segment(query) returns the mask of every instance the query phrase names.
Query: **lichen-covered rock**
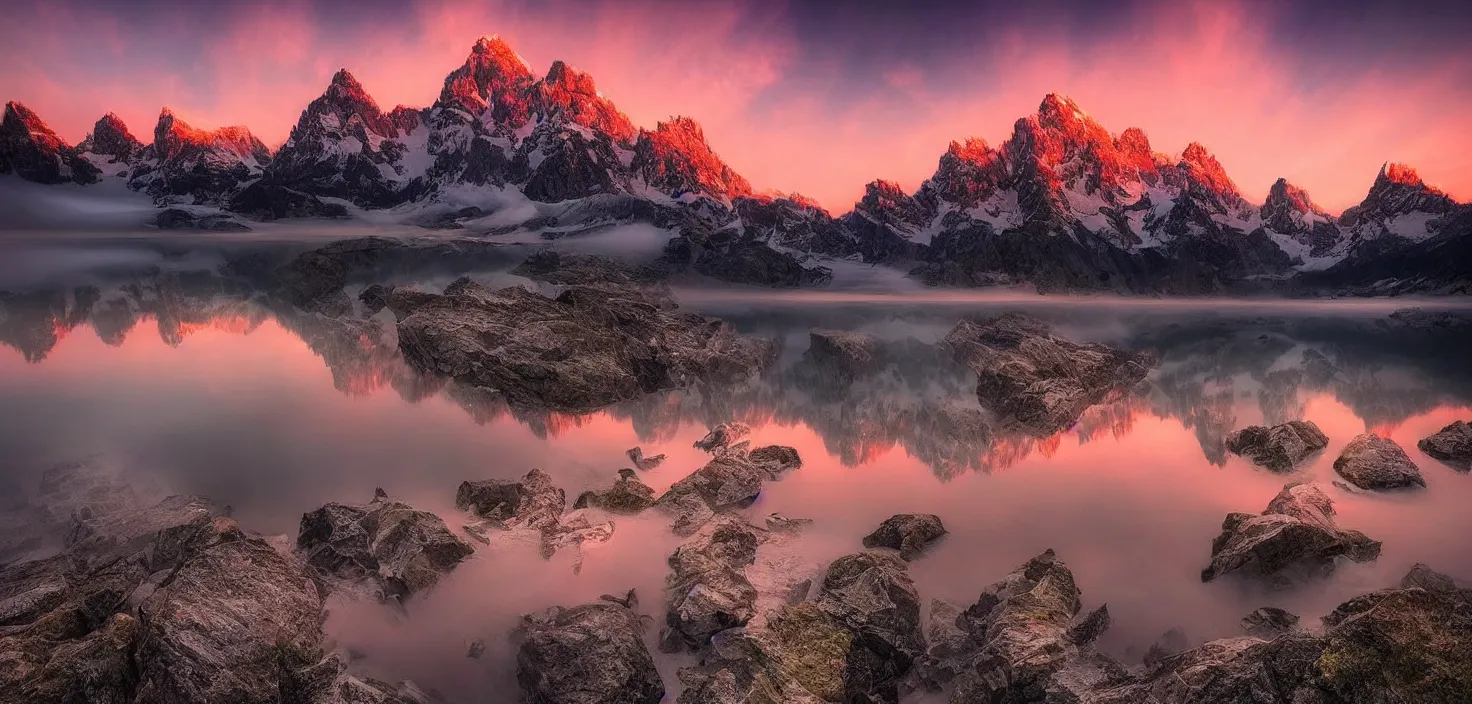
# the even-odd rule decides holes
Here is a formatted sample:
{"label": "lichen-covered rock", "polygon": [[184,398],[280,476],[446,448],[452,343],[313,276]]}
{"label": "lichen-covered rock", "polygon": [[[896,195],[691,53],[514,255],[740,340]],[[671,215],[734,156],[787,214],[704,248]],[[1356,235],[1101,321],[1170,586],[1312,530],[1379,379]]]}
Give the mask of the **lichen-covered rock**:
{"label": "lichen-covered rock", "polygon": [[982,406],[992,411],[1004,427],[1043,438],[1063,429],[1076,420],[1085,409],[1105,399],[1111,392],[1129,389],[1143,379],[1156,362],[1150,354],[1132,354],[1100,344],[1078,344],[1053,336],[1045,323],[1017,314],[1007,314],[988,320],[965,320],[957,324],[941,343],[956,360],[977,374],[976,392]]}
{"label": "lichen-covered rock", "polygon": [[1414,486],[1425,487],[1426,483],[1418,468],[1404,451],[1394,441],[1369,433],[1356,436],[1345,448],[1334,464],[1335,471],[1348,482],[1361,489],[1374,490],[1396,489]]}
{"label": "lichen-covered rock", "polygon": [[729,628],[745,625],[754,615],[758,592],[745,575],[745,568],[753,563],[760,538],[755,530],[740,520],[728,519],[707,526],[691,540],[677,549],[669,558],[671,572],[666,581],[668,608],[660,639],[661,649],[667,652],[694,651],[704,647],[715,634]]}
{"label": "lichen-covered rock", "polygon": [[897,514],[882,522],[878,528],[863,538],[863,543],[866,548],[887,548],[899,551],[901,557],[908,561],[916,558],[923,554],[930,544],[947,533],[939,517],[932,514]]}
{"label": "lichen-covered rock", "polygon": [[723,423],[710,430],[703,438],[694,442],[694,447],[710,452],[716,453],[728,448],[750,434],[751,429],[747,424],[737,421]]}
{"label": "lichen-covered rock", "polygon": [[881,701],[898,701],[898,685],[925,650],[920,620],[921,605],[918,594],[907,571],[905,562],[892,553],[862,552],[838,558],[830,564],[820,584],[816,602],[819,609],[852,635],[852,646],[848,654],[844,672],[845,690],[864,693],[869,697]]}
{"label": "lichen-covered rock", "polygon": [[642,639],[642,626],[632,598],[622,601],[605,596],[604,601],[568,608],[554,607],[542,616],[528,617],[519,634],[521,640],[517,657],[517,678],[524,701],[546,704],[656,704],[664,697],[665,689],[653,660]]}
{"label": "lichen-covered rock", "polygon": [[636,478],[633,471],[629,469],[621,469],[618,478],[610,489],[595,491],[586,491],[577,498],[574,504],[574,509],[589,508],[599,508],[613,513],[628,514],[636,514],[654,505],[655,495],[653,489]]}
{"label": "lichen-covered rock", "polygon": [[1271,578],[1279,584],[1296,576],[1320,576],[1333,571],[1336,558],[1343,556],[1358,562],[1370,561],[1378,557],[1381,545],[1358,531],[1339,528],[1334,520],[1333,501],[1314,484],[1287,484],[1260,515],[1233,513],[1224,520],[1222,533],[1213,541],[1211,564],[1201,572],[1204,582],[1228,573]]}
{"label": "lichen-covered rock", "polygon": [[983,590],[978,601],[951,621],[966,637],[948,634],[943,647],[930,649],[922,681],[933,683],[956,677],[951,701],[1027,702],[1075,701],[1057,696],[1114,676],[1112,660],[1093,654],[1088,645],[1108,627],[1109,617],[1105,605],[1078,619],[1082,607],[1081,594],[1068,567],[1050,549]]}
{"label": "lichen-covered rock", "polygon": [[1429,456],[1462,470],[1472,469],[1472,424],[1462,421],[1457,421],[1446,426],[1436,433],[1418,442],[1418,448]]}
{"label": "lichen-covered rock", "polygon": [[641,447],[635,447],[630,449],[626,453],[630,460],[639,470],[644,471],[655,469],[662,464],[665,459],[665,454],[659,454],[646,457]]}
{"label": "lichen-covered rock", "polygon": [[655,501],[654,505],[674,518],[673,529],[677,535],[689,535],[716,515],[744,508],[754,503],[761,490],[766,473],[745,456],[735,453],[726,453],[715,457],[703,467],[673,485]]}
{"label": "lichen-covered rock", "polygon": [[1227,449],[1275,472],[1287,472],[1315,452],[1327,446],[1329,438],[1311,421],[1291,421],[1270,427],[1250,426],[1226,436],[1225,442]]}
{"label": "lichen-covered rock", "polygon": [[669,310],[638,289],[610,287],[570,287],[553,299],[517,286],[493,291],[463,278],[449,285],[442,296],[423,295],[411,310],[396,309],[400,347],[406,359],[417,368],[497,392],[513,404],[533,408],[570,411],[588,411],[656,391],[683,387],[694,383],[723,384],[746,379],[773,360],[773,343],[743,336],[717,319]]}
{"label": "lichen-covered rock", "polygon": [[378,496],[370,504],[359,506],[331,503],[303,516],[296,544],[306,562],[330,580],[352,582],[370,580],[376,584],[379,599],[407,599],[434,586],[440,578],[473,553],[471,546],[450,532],[442,519],[432,513],[416,510],[406,504]]}
{"label": "lichen-covered rock", "polygon": [[1270,638],[1280,634],[1289,632],[1297,628],[1300,620],[1298,616],[1280,608],[1270,607],[1262,607],[1250,613],[1241,620],[1241,625],[1245,633],[1249,635],[1266,638]]}
{"label": "lichen-covered rock", "polygon": [[1296,629],[1213,641],[1166,658],[1123,682],[1104,683],[1075,700],[1084,704],[1240,704],[1284,704],[1356,702],[1462,702],[1472,690],[1472,668],[1467,667],[1472,650],[1472,590],[1458,589],[1450,579],[1419,564],[1397,587],[1352,598],[1323,619],[1322,635]]}

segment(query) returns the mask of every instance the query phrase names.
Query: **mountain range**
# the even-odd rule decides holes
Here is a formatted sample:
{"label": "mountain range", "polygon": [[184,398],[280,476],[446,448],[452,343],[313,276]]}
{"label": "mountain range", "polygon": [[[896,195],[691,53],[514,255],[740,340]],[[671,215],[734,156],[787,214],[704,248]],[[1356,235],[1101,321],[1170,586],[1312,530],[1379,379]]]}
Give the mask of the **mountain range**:
{"label": "mountain range", "polygon": [[[1017,120],[1010,136],[997,147],[975,138],[952,142],[939,159],[936,172],[912,193],[887,180],[872,181],[851,211],[836,217],[800,195],[760,194],[711,149],[697,121],[683,116],[640,129],[602,94],[591,77],[558,60],[540,77],[502,40],[490,35],[476,42],[463,65],[450,72],[434,105],[421,109],[400,106],[385,112],[346,69],[335,74],[323,95],[307,105],[284,145],[274,153],[244,127],[197,130],[164,108],[146,146],[114,114],[105,115],[81,144],[69,146],[23,105],[8,102],[0,129],[0,172],[43,183],[89,185],[117,178],[165,208],[159,226],[218,227],[222,218],[188,216],[212,208],[249,221],[294,217],[342,217],[360,209],[396,209],[417,224],[495,234],[520,229],[560,238],[618,223],[646,222],[675,232],[664,259],[720,279],[779,286],[819,285],[830,277],[824,261],[849,260],[900,267],[928,284],[950,286],[1029,284],[1040,290],[1192,294],[1236,292],[1388,294],[1472,292],[1472,209],[1426,183],[1407,165],[1385,164],[1360,204],[1335,217],[1315,205],[1306,191],[1280,178],[1261,204],[1248,202],[1208,149],[1192,142],[1177,157],[1156,151],[1138,127],[1113,134],[1066,97],[1049,93],[1034,114]],[[531,216],[511,224],[480,206],[462,207],[466,194],[484,192],[529,201]]]}

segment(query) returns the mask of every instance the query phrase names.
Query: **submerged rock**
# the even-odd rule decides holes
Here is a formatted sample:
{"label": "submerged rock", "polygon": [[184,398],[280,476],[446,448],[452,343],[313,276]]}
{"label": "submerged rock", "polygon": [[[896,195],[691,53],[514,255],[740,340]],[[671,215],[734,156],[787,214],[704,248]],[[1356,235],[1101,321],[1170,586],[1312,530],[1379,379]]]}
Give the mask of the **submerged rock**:
{"label": "submerged rock", "polygon": [[510,271],[513,274],[558,285],[652,285],[666,277],[666,272],[653,266],[631,266],[613,258],[597,255],[572,254],[546,249],[531,254],[519,265]]}
{"label": "submerged rock", "polygon": [[755,614],[757,591],[745,574],[744,569],[753,563],[760,538],[752,527],[739,520],[729,519],[708,526],[672,554],[668,560],[671,572],[666,581],[668,608],[660,639],[661,649],[667,652],[694,651],[704,647],[715,634],[729,628],[745,625]]}
{"label": "submerged rock", "polygon": [[1156,361],[1149,353],[1132,354],[1100,344],[1078,344],[1053,336],[1045,323],[1017,314],[1007,314],[988,320],[964,320],[954,327],[941,344],[960,362],[977,374],[976,394],[983,407],[991,409],[1003,426],[1043,438],[1069,426],[1090,406],[1102,401],[1112,392],[1126,390],[1143,380]]}
{"label": "submerged rock", "polygon": [[492,290],[463,278],[446,287],[444,295],[421,294],[409,307],[390,306],[399,317],[399,343],[406,360],[419,369],[451,377],[457,382],[496,391],[514,405],[550,410],[587,411],[652,392],[688,386],[695,383],[722,384],[743,380],[770,363],[774,355],[772,342],[743,336],[716,318],[667,310],[638,289],[610,287],[571,287],[552,299],[520,287]]}
{"label": "submerged rock", "polygon": [[1249,426],[1227,436],[1225,442],[1227,449],[1275,472],[1286,472],[1311,455],[1327,446],[1328,438],[1312,421],[1290,421],[1273,427]]}
{"label": "submerged rock", "polygon": [[621,601],[607,596],[600,602],[568,608],[554,607],[543,616],[526,618],[519,634],[520,642],[517,657],[517,678],[524,701],[547,704],[657,704],[664,697],[665,689],[651,655],[642,640],[642,626],[631,591],[628,599]]}
{"label": "submerged rock", "polygon": [[1289,579],[1289,569],[1306,572],[1308,576],[1324,575],[1333,571],[1336,559],[1342,556],[1358,562],[1374,560],[1379,556],[1381,544],[1358,531],[1339,528],[1334,520],[1333,501],[1314,484],[1287,484],[1260,515],[1233,513],[1224,520],[1222,533],[1213,541],[1211,564],[1202,571],[1202,581],[1209,581],[1230,572],[1259,577],[1270,577],[1279,582]]}
{"label": "submerged rock", "polygon": [[751,433],[751,428],[745,423],[737,421],[728,423],[723,423],[710,430],[703,438],[694,443],[694,447],[712,453],[716,453],[727,449]]}
{"label": "submerged rock", "polygon": [[765,522],[767,530],[777,533],[798,534],[814,523],[813,519],[799,518],[791,518],[775,512],[767,516]]}
{"label": "submerged rock", "polygon": [[939,517],[932,514],[897,514],[882,522],[876,530],[863,538],[863,543],[866,548],[876,548],[881,547],[897,550],[906,561],[912,560],[922,555],[932,542],[936,541],[947,533]]}
{"label": "submerged rock", "polygon": [[225,212],[201,214],[180,208],[168,208],[161,211],[154,219],[154,223],[159,229],[176,230],[242,231],[249,231],[251,228],[239,222]]}
{"label": "submerged rock", "polygon": [[1425,487],[1426,483],[1418,468],[1394,441],[1369,433],[1356,436],[1345,448],[1334,464],[1335,471],[1348,482],[1361,489],[1372,490],[1394,489],[1415,486]]}
{"label": "submerged rock", "polygon": [[599,508],[613,513],[636,514],[652,506],[655,499],[654,490],[637,479],[634,475],[633,470],[621,469],[618,478],[611,488],[599,491],[586,491],[578,497],[574,504],[574,509],[589,508]]}
{"label": "submerged rock", "polygon": [[453,534],[438,516],[389,499],[380,492],[369,504],[359,506],[331,503],[303,516],[296,544],[308,564],[330,579],[352,582],[370,579],[376,586],[380,599],[405,599],[433,587],[440,578],[473,553],[471,546]]}
{"label": "submerged rock", "polygon": [[646,457],[641,447],[635,447],[628,450],[626,454],[638,469],[642,471],[646,471],[654,469],[661,465],[667,456],[660,454]]}
{"label": "submerged rock", "polygon": [[1429,456],[1462,470],[1472,469],[1472,426],[1463,421],[1456,421],[1430,436],[1419,441],[1418,448]]}

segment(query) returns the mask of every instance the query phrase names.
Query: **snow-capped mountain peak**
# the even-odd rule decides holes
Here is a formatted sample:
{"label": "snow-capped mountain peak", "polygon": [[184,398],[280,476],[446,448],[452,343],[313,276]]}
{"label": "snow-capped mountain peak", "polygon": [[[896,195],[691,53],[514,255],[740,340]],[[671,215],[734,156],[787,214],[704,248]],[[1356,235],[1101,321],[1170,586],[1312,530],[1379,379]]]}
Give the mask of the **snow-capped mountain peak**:
{"label": "snow-capped mountain peak", "polygon": [[638,133],[630,119],[618,110],[613,103],[602,95],[591,76],[570,66],[561,60],[553,62],[545,78],[539,83],[534,95],[537,110],[542,120],[564,119],[571,123],[603,131],[620,144],[632,144]]}
{"label": "snow-capped mountain peak", "polygon": [[97,182],[100,173],[99,169],[66,144],[39,116],[20,102],[7,102],[0,126],[0,174],[14,173],[28,180],[52,184],[70,182],[85,184]]}
{"label": "snow-capped mountain peak", "polygon": [[654,130],[641,130],[635,147],[630,169],[650,186],[664,193],[677,197],[684,194],[704,194],[722,201],[753,194],[750,183],[738,174],[714,153],[706,140],[701,126],[691,118],[678,116],[666,121],[659,122]]}
{"label": "snow-capped mountain peak", "polygon": [[77,147],[81,152],[93,154],[113,160],[126,162],[143,149],[143,144],[128,129],[124,122],[114,113],[109,112],[95,123],[93,129]]}

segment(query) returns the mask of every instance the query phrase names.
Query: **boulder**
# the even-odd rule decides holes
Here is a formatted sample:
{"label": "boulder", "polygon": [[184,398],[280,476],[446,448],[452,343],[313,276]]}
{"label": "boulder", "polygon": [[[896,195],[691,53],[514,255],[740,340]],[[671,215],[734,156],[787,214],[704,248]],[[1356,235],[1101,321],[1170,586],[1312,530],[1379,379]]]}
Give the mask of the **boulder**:
{"label": "boulder", "polygon": [[664,697],[665,689],[651,655],[642,640],[642,625],[631,593],[625,601],[606,596],[599,602],[568,608],[554,607],[542,616],[527,616],[519,634],[516,675],[524,701],[546,704],[657,704]]}
{"label": "boulder", "polygon": [[1112,392],[1127,390],[1145,378],[1156,361],[1149,353],[1133,354],[1100,344],[1078,344],[1053,336],[1045,323],[1017,314],[1007,314],[987,320],[963,320],[941,342],[957,362],[968,366],[977,376],[976,394],[983,407],[992,411],[1004,428],[1044,438],[1073,424],[1086,408],[1102,401]]}
{"label": "boulder", "polygon": [[1313,421],[1291,421],[1270,427],[1250,426],[1234,432],[1226,437],[1225,442],[1227,449],[1275,472],[1286,472],[1311,455],[1327,446],[1329,440]]}
{"label": "boulder", "polygon": [[1429,456],[1462,470],[1472,469],[1472,426],[1463,421],[1456,421],[1430,436],[1419,441],[1418,448]]}
{"label": "boulder", "polygon": [[555,526],[565,508],[566,500],[563,490],[553,485],[550,477],[542,470],[533,468],[519,481],[495,479],[462,482],[457,491],[455,504],[457,508],[471,512],[475,516],[486,520],[493,526],[502,529],[529,528],[543,530]]}
{"label": "boulder", "polygon": [[1227,573],[1270,578],[1276,583],[1285,584],[1294,576],[1323,576],[1333,571],[1336,559],[1342,556],[1358,562],[1374,560],[1379,556],[1381,545],[1358,531],[1342,529],[1334,522],[1333,501],[1314,484],[1291,483],[1285,486],[1261,515],[1234,513],[1225,518],[1221,534],[1213,541],[1211,564],[1202,571],[1202,581],[1209,581]]}
{"label": "boulder", "polygon": [[826,379],[839,384],[849,384],[856,379],[876,373],[888,363],[879,339],[867,333],[821,329],[809,330],[810,345],[804,357],[821,371]]}
{"label": "boulder", "polygon": [[1297,628],[1300,620],[1298,616],[1280,608],[1270,607],[1262,607],[1250,613],[1241,620],[1241,626],[1246,634],[1264,638],[1271,638],[1283,633],[1291,632]]}
{"label": "boulder", "polygon": [[820,584],[816,602],[819,609],[850,634],[851,644],[844,671],[845,691],[862,692],[872,699],[894,702],[898,700],[898,687],[916,661],[926,651],[920,620],[921,604],[905,562],[892,553],[862,552],[838,558],[830,564]]}
{"label": "boulder", "polygon": [[1033,702],[1074,700],[1057,695],[1114,676],[1112,660],[1093,654],[1090,644],[1110,625],[1107,607],[1102,606],[1079,618],[1082,607],[1081,594],[1068,567],[1049,549],[983,590],[977,602],[959,614],[944,609],[939,616],[951,620],[931,630],[946,633],[927,653],[927,663],[921,679],[931,686],[955,676],[952,701]]}
{"label": "boulder", "polygon": [[1166,658],[1141,673],[1132,674],[1125,681],[1104,683],[1076,700],[1088,704],[1133,704],[1141,701],[1163,704],[1294,704],[1305,702],[1461,702],[1472,689],[1472,671],[1467,666],[1467,655],[1472,652],[1472,604],[1468,590],[1456,588],[1449,579],[1419,564],[1397,587],[1352,598],[1323,619],[1323,632],[1317,635],[1301,630],[1215,640]]}
{"label": "boulder", "polygon": [[1398,489],[1414,486],[1425,487],[1426,483],[1419,470],[1402,448],[1393,441],[1370,433],[1366,433],[1353,438],[1333,464],[1335,471],[1348,482],[1361,489],[1372,490]]}
{"label": "boulder", "polygon": [[641,447],[635,447],[628,450],[626,454],[638,469],[642,471],[647,471],[657,468],[665,459],[665,454],[660,454],[646,457]]}
{"label": "boulder", "polygon": [[726,513],[750,506],[760,493],[766,473],[743,455],[727,453],[717,456],[700,469],[677,482],[655,501],[654,505],[674,518],[674,530],[677,535],[689,535],[717,514]]}
{"label": "boulder", "polygon": [[863,543],[866,548],[886,548],[897,550],[906,561],[912,560],[922,555],[929,545],[947,533],[939,517],[931,514],[897,514],[882,522],[876,530],[863,538]]}
{"label": "boulder", "polygon": [[620,469],[618,478],[611,488],[599,491],[586,491],[577,498],[574,504],[575,509],[593,507],[614,513],[627,514],[637,514],[653,505],[655,499],[654,490],[637,479],[631,469]]}
{"label": "boulder", "polygon": [[776,479],[789,472],[802,466],[802,461],[796,449],[789,446],[772,445],[755,448],[746,453],[746,459],[764,473],[770,479]]}
{"label": "boulder", "polygon": [[573,286],[552,299],[520,287],[492,290],[463,278],[447,287],[443,295],[422,295],[408,310],[391,306],[400,317],[398,327],[400,348],[409,363],[419,369],[497,392],[513,405],[555,411],[588,411],[657,391],[684,387],[696,383],[720,385],[744,380],[769,364],[775,355],[772,342],[743,336],[717,319],[670,310],[643,291],[633,288]]}
{"label": "boulder", "polygon": [[440,578],[473,553],[471,546],[451,532],[440,517],[379,495],[367,505],[328,504],[303,516],[296,544],[307,563],[330,581],[372,581],[380,599],[407,599],[434,586]]}
{"label": "boulder", "polygon": [[694,447],[713,453],[724,451],[751,433],[751,429],[747,424],[737,421],[723,423],[710,430],[704,437],[694,443]]}
{"label": "boulder", "polygon": [[661,649],[667,652],[695,651],[705,647],[716,633],[734,627],[745,625],[755,614],[757,591],[745,574],[745,568],[753,563],[760,538],[752,527],[737,519],[726,519],[706,526],[691,540],[677,549],[669,558],[671,572],[666,581],[668,608],[660,639]]}

